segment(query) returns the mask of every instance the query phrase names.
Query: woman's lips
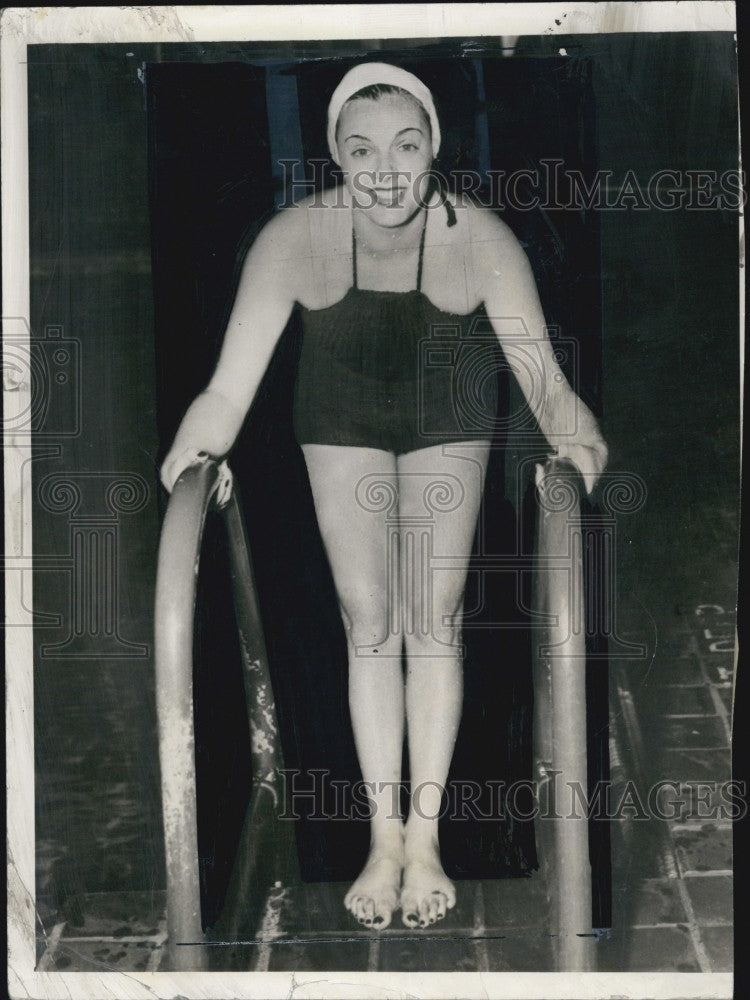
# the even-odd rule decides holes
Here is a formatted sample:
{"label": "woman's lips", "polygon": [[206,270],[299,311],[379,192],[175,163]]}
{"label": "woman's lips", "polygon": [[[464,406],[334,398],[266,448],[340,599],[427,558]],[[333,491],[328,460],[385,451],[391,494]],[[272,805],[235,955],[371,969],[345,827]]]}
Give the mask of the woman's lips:
{"label": "woman's lips", "polygon": [[386,189],[380,189],[374,188],[371,189],[379,204],[393,205],[399,203],[403,197],[405,190],[404,188]]}

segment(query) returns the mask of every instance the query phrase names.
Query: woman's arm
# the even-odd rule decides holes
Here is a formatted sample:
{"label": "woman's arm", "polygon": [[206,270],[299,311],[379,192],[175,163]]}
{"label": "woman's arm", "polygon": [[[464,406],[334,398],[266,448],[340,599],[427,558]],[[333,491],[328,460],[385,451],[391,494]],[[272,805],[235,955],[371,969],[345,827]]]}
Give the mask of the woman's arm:
{"label": "woman's arm", "polygon": [[161,481],[169,492],[182,471],[203,453],[216,458],[224,456],[232,447],[265,372],[278,340],[286,325],[296,299],[294,278],[300,270],[290,266],[295,248],[295,228],[299,228],[298,216],[282,213],[272,219],[260,233],[245,260],[217,366],[206,388],[193,402],[186,412],[161,470]]}
{"label": "woman's arm", "polygon": [[525,253],[508,226],[490,212],[475,209],[472,213],[472,243],[474,270],[479,280],[486,311],[526,400],[550,446],[556,448],[559,455],[570,458],[581,471],[587,491],[591,493],[607,462],[607,448],[593,414],[572,388],[555,358],[553,346],[550,341],[533,273]]}

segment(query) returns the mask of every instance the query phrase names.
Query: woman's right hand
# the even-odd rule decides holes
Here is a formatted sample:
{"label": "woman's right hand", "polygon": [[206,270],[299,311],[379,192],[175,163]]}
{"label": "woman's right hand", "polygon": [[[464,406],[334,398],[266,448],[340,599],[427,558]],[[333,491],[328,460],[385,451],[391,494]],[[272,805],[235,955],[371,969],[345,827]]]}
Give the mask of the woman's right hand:
{"label": "woman's right hand", "polygon": [[[191,465],[204,462],[211,458],[220,462],[231,448],[244,419],[244,414],[222,394],[210,388],[196,397],[183,418],[174,441],[161,467],[160,478],[167,492],[171,493],[175,483],[183,471]],[[219,466],[226,500],[231,490],[231,474],[224,460]]]}
{"label": "woman's right hand", "polygon": [[184,470],[194,464],[200,464],[208,460],[210,456],[204,451],[200,451],[194,447],[177,447],[173,446],[162,464],[160,475],[161,481],[167,492],[171,494],[175,483]]}
{"label": "woman's right hand", "polygon": [[[174,485],[184,470],[194,464],[202,464],[212,458],[207,452],[188,447],[180,450],[173,448],[168,455],[161,468],[161,481],[168,493],[172,492]],[[230,499],[233,485],[233,476],[226,459],[218,464],[218,484],[216,488],[216,502],[219,508],[223,508]]]}

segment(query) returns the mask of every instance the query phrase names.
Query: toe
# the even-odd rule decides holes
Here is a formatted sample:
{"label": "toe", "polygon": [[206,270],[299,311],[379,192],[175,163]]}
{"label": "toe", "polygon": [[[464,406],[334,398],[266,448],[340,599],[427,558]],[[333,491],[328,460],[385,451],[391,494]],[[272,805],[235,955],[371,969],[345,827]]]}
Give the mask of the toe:
{"label": "toe", "polygon": [[399,903],[402,913],[402,921],[404,925],[411,928],[417,925],[418,918],[416,902],[413,892],[406,887],[403,887],[399,897]]}
{"label": "toe", "polygon": [[418,912],[419,916],[419,927],[426,927],[429,923],[429,899],[423,899],[420,903]]}

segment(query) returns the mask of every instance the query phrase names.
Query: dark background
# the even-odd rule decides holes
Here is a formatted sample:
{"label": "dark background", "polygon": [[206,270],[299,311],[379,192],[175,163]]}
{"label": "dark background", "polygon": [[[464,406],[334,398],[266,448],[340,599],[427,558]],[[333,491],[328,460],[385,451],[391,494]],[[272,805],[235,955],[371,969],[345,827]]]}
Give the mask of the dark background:
{"label": "dark background", "polygon": [[[405,61],[434,89],[445,131],[441,165],[513,170],[558,155],[570,166],[646,176],[661,168],[736,169],[736,99],[733,39],[725,34],[519,39],[514,57],[502,59],[489,41],[413,43],[408,53],[372,43],[263,48],[257,45],[37,46],[29,48],[30,176],[33,334],[40,339],[52,323],[80,344],[81,431],[73,439],[37,436],[34,483],[57,471],[136,473],[149,485],[147,503],[117,521],[118,628],[121,639],[150,647],[157,529],[163,501],[157,482],[158,463],[187,404],[210,376],[238,264],[249,239],[283,196],[272,164],[282,156],[324,156],[324,98],[354,55]],[[734,586],[737,489],[737,216],[731,212],[568,212],[505,213],[531,258],[548,320],[579,341],[580,389],[601,415],[612,467],[638,472],[649,484],[649,510],[629,519],[617,536],[620,565],[636,586],[617,606],[633,631],[648,640],[660,605],[694,598],[680,571],[685,559],[698,558],[704,587]],[[40,647],[65,641],[68,630],[40,621],[36,637],[36,708],[38,895],[65,904],[82,891],[163,886],[152,659],[121,647],[104,660],[96,635],[80,639],[80,656],[62,659]],[[343,675],[343,643],[301,461],[288,422],[296,334],[292,324],[278,351],[232,461],[244,492],[287,758],[355,778]],[[202,607],[204,666],[195,676],[203,705],[199,766],[213,776],[210,814],[225,810],[213,832],[204,827],[202,849],[212,893],[220,892],[248,781],[241,740],[210,741],[209,731],[241,732],[241,696],[231,660],[211,645],[220,632],[232,633],[228,602],[220,598]],[[484,760],[505,780],[528,775],[529,689],[513,647],[524,634],[503,632],[503,663],[494,663],[497,635],[468,632],[466,723],[473,741],[459,740],[453,773],[474,775]],[[478,850],[476,838],[445,845],[459,867],[449,874],[514,874],[533,863],[533,846],[527,832],[497,828]],[[516,464],[539,444],[511,439],[507,463],[497,459],[488,482],[489,546],[510,546]],[[299,825],[302,868],[344,878],[355,859],[340,849],[343,841],[364,852],[364,831],[316,833]],[[35,503],[34,553],[58,556],[69,552],[71,517]],[[68,616],[71,582],[67,569],[34,573],[35,609]],[[719,496],[728,518],[723,535],[690,515]],[[221,546],[210,525],[204,564],[208,581],[223,579]],[[706,466],[692,461],[706,433],[722,442],[718,461]],[[327,716],[310,710],[324,679]],[[498,607],[509,596],[496,581]]]}

